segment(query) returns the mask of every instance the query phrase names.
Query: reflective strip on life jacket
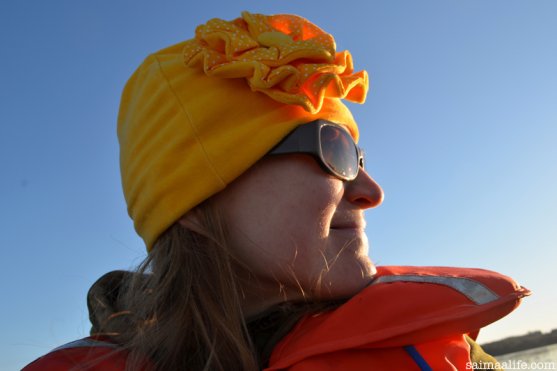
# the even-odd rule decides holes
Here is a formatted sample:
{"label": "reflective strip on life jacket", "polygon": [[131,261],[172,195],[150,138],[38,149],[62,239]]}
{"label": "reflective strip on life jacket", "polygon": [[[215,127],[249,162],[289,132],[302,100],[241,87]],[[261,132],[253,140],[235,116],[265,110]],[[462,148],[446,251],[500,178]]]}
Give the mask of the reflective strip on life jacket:
{"label": "reflective strip on life jacket", "polygon": [[51,352],[53,352],[65,349],[85,347],[102,347],[115,348],[119,347],[116,344],[108,342],[97,340],[90,338],[84,338],[68,343],[56,348]]}
{"label": "reflective strip on life jacket", "polygon": [[400,282],[432,283],[443,285],[451,288],[459,292],[464,295],[476,304],[481,305],[486,304],[499,299],[499,295],[498,295],[481,283],[475,280],[468,278],[461,277],[439,276],[409,275],[389,275],[376,278],[370,285],[385,283]]}
{"label": "reflective strip on life jacket", "polygon": [[[112,342],[93,337],[89,337],[68,343],[57,348],[32,362],[21,370],[24,371],[71,371],[75,370],[100,371],[122,371],[126,370],[126,366],[128,353]],[[144,368],[143,371],[149,368]]]}

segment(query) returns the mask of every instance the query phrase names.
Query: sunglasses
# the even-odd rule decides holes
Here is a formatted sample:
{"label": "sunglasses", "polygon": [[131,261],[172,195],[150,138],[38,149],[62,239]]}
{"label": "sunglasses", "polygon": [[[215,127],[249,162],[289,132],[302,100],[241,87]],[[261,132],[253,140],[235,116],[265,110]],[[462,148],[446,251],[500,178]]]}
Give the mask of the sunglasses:
{"label": "sunglasses", "polygon": [[347,130],[341,126],[326,120],[319,119],[298,127],[289,134],[278,144],[267,153],[271,155],[301,153],[313,155],[324,170],[342,180],[347,181],[353,180],[357,177],[360,167],[364,168],[364,156],[363,152],[356,144]]}

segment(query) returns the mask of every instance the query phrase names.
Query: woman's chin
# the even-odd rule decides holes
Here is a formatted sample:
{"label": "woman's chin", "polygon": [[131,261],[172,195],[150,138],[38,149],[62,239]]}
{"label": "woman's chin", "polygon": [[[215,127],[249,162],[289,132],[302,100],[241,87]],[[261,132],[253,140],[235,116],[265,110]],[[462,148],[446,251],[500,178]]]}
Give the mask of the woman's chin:
{"label": "woman's chin", "polygon": [[341,266],[334,267],[322,277],[318,291],[318,296],[322,299],[339,299],[352,297],[361,291],[371,283],[377,271],[376,267],[367,256],[363,259],[359,259],[351,264],[347,264],[341,269],[335,269]]}

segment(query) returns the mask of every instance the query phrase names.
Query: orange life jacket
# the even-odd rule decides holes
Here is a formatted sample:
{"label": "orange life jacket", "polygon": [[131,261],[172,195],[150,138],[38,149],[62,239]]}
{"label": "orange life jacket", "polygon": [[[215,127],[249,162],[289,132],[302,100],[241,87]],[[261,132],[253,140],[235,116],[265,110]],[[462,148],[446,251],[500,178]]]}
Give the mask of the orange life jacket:
{"label": "orange life jacket", "polygon": [[499,319],[512,311],[529,291],[517,284],[510,278],[494,272],[480,269],[433,267],[397,267],[379,267],[377,276],[369,286],[336,310],[317,315],[308,315],[298,322],[291,332],[281,340],[273,350],[267,371],[289,370],[293,371],[326,370],[471,370],[469,346],[465,340],[465,334],[476,337],[479,329]]}
{"label": "orange life jacket", "polygon": [[[366,289],[335,310],[317,315],[308,315],[298,322],[290,333],[283,338],[273,350],[267,371],[390,370],[471,370],[469,348],[463,334],[477,335],[479,329],[511,312],[518,304],[521,298],[529,294],[528,290],[517,285],[512,279],[494,272],[478,269],[427,267],[400,267],[379,267],[377,277]],[[106,338],[90,337],[63,346],[42,357],[25,367],[22,371],[63,371],[76,369],[94,371],[124,371],[128,354]]]}

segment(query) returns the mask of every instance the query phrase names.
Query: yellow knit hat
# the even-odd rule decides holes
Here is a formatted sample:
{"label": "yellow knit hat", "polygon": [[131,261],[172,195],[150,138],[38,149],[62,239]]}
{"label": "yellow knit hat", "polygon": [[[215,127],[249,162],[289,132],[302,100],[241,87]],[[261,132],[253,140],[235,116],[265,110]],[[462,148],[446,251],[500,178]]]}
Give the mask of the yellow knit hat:
{"label": "yellow knit hat", "polygon": [[354,73],[350,54],[346,51],[336,53],[334,38],[305,19],[294,15],[267,16],[243,12],[242,17],[230,22],[215,18],[197,28],[195,38],[164,49],[147,57],[127,82],[123,92],[118,120],[118,134],[120,145],[120,163],[124,195],[137,232],[150,250],[159,235],[189,210],[222,189],[250,167],[297,126],[319,118],[345,125],[357,141],[358,129],[348,108],[341,102],[342,98],[361,103],[365,100],[369,80],[365,71]]}

